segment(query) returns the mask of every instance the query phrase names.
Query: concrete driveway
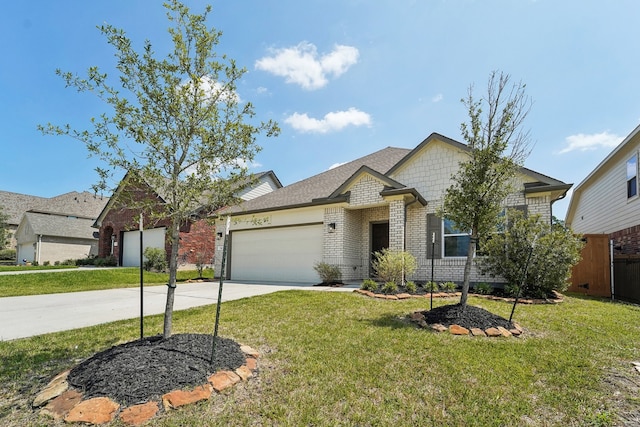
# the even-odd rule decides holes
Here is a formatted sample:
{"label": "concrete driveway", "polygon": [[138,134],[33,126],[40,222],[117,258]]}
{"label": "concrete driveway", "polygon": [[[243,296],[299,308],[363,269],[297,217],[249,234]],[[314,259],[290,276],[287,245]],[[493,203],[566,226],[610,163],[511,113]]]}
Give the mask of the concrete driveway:
{"label": "concrete driveway", "polygon": [[[140,317],[140,288],[126,288],[106,290],[44,295],[0,298],[0,341],[10,340],[43,334],[85,327],[119,320]],[[336,288],[305,285],[277,284],[260,284],[229,282],[224,282],[222,301],[229,301],[283,290],[300,289],[312,291],[341,291],[352,292],[355,287],[342,287]],[[218,295],[218,282],[204,282],[200,283],[182,283],[177,285],[174,306],[175,311],[216,303]],[[143,287],[144,316],[164,313],[167,287],[163,285]]]}

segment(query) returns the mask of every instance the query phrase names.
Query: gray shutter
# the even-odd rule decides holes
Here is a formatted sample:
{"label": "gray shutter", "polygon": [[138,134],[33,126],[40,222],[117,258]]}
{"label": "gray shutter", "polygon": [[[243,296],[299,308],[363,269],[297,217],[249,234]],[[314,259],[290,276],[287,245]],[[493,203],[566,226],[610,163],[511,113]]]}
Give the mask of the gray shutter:
{"label": "gray shutter", "polygon": [[[431,260],[432,254],[432,247],[434,248],[433,255],[434,258],[438,259],[442,257],[442,250],[441,245],[442,239],[441,235],[442,231],[442,223],[441,218],[434,214],[427,214],[427,234],[426,238],[427,252],[427,258]],[[435,245],[432,245],[432,234],[435,233]]]}

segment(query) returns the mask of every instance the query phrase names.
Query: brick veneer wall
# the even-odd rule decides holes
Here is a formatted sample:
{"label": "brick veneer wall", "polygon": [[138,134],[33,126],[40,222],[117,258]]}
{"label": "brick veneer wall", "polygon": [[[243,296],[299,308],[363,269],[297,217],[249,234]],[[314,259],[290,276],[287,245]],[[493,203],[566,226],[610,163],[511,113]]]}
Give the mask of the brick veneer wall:
{"label": "brick veneer wall", "polygon": [[635,255],[640,254],[640,225],[636,225],[625,229],[614,232],[609,235],[609,239],[613,240],[614,251],[614,255]]}
{"label": "brick veneer wall", "polygon": [[[139,227],[140,210],[128,208],[126,204],[131,204],[145,202],[149,205],[155,206],[155,213],[161,212],[162,207],[161,200],[147,186],[137,187],[130,183],[121,190],[127,192],[128,203],[116,201],[104,217],[100,229],[100,239],[98,253],[98,257],[108,257],[111,252],[111,236],[114,235],[117,245],[113,247],[113,256],[120,262],[121,258],[120,254],[123,232],[135,230]],[[209,264],[214,257],[215,245],[215,228],[204,220],[198,220],[182,227],[180,231],[180,245],[178,263],[184,263],[195,264],[200,253],[204,253],[204,257]],[[169,218],[154,220],[150,219],[149,215],[144,215],[143,221],[145,229],[163,227],[170,231],[171,223]],[[165,240],[165,249],[168,259],[171,252],[170,238]]]}

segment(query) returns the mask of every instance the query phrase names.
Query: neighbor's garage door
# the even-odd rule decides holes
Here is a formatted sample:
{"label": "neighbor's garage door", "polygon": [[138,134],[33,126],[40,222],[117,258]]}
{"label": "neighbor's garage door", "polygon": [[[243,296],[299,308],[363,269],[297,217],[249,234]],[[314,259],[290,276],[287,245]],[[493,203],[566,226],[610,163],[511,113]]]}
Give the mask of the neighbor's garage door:
{"label": "neighbor's garage door", "polygon": [[[140,248],[140,231],[130,231],[124,233],[123,237],[122,254],[122,266],[128,267],[139,266]],[[143,231],[143,244],[144,248],[150,247],[155,248],[165,249],[165,232],[166,228],[158,228],[154,229],[148,229]]]}
{"label": "neighbor's garage door", "polygon": [[314,225],[231,232],[231,280],[237,280],[319,283],[320,279],[313,268],[315,263],[322,260],[322,224]]}

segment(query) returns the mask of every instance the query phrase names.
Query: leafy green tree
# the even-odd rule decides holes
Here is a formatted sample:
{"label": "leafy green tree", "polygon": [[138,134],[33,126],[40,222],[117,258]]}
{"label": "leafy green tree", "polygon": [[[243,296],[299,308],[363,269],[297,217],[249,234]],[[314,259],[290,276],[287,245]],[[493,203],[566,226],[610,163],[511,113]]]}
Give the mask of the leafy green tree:
{"label": "leafy green tree", "polygon": [[[508,210],[507,219],[503,232],[494,234],[482,246],[484,255],[478,261],[482,272],[504,277],[511,286],[519,286],[524,283],[523,289],[518,289],[523,296],[546,298],[553,290],[562,291],[566,290],[572,267],[580,260],[580,254],[583,244],[579,236],[574,235],[571,230],[559,225],[542,221],[538,214],[525,217],[523,213],[515,210]],[[527,260],[526,277],[523,277]]]}
{"label": "leafy green tree", "polygon": [[91,120],[90,130],[77,130],[68,125],[61,126],[49,124],[39,127],[43,133],[70,136],[84,143],[91,154],[103,160],[109,167],[96,169],[100,178],[94,189],[102,192],[115,172],[134,171],[138,177],[156,191],[164,202],[164,210],[154,213],[149,206],[132,199],[124,202],[129,208],[139,208],[156,219],[170,217],[171,225],[167,235],[170,241],[169,278],[163,333],[166,338],[171,335],[173,304],[175,291],[180,229],[195,213],[205,214],[221,206],[235,202],[233,195],[240,187],[252,183],[247,167],[260,149],[256,141],[258,135],[275,136],[279,131],[277,124],[271,121],[256,123],[253,119],[255,112],[251,103],[242,101],[236,91],[239,80],[246,71],[225,55],[217,56],[215,50],[222,32],[207,26],[207,16],[212,11],[209,5],[202,14],[192,14],[187,7],[175,0],[170,0],[165,6],[171,26],[168,30],[173,42],[173,50],[165,57],[158,58],[149,40],[145,41],[141,51],[136,51],[124,30],[105,24],[98,28],[115,51],[117,78],[110,77],[95,66],[90,67],[84,78],[70,72],[56,71],[68,85],[80,92],[91,92],[107,104],[109,111]]}
{"label": "leafy green tree", "polygon": [[529,133],[519,130],[530,109],[531,101],[525,93],[525,85],[521,83],[510,84],[510,76],[495,71],[489,76],[487,95],[479,101],[473,97],[473,86],[470,86],[467,97],[461,100],[468,110],[469,122],[461,125],[462,135],[469,148],[468,159],[462,162],[459,169],[452,177],[452,184],[446,191],[440,215],[453,221],[459,230],[469,230],[470,236],[465,265],[460,304],[466,306],[469,290],[470,276],[476,245],[480,237],[485,236],[493,230],[499,218],[504,200],[513,190],[513,180],[528,154]]}

